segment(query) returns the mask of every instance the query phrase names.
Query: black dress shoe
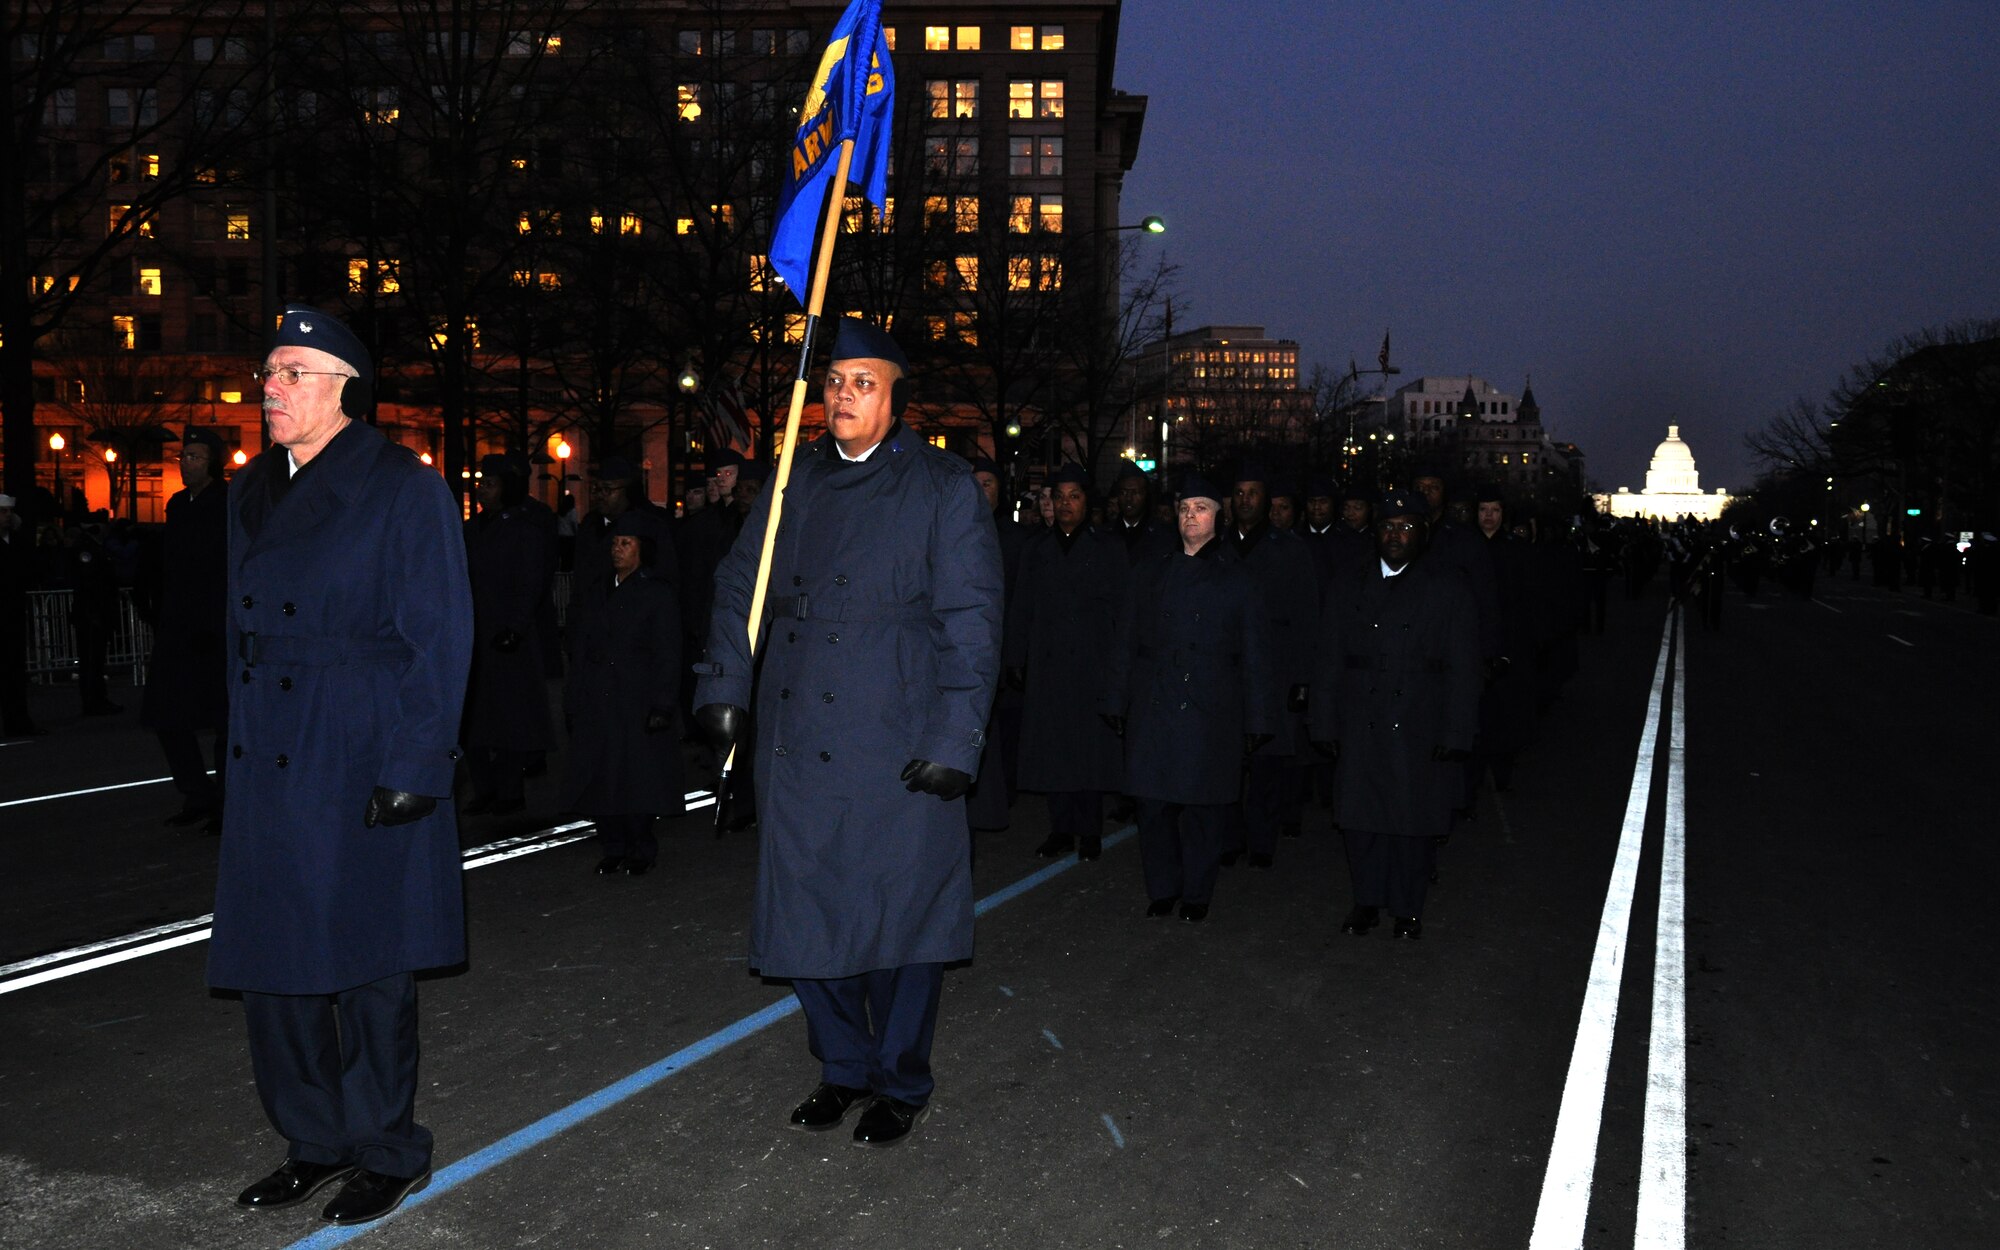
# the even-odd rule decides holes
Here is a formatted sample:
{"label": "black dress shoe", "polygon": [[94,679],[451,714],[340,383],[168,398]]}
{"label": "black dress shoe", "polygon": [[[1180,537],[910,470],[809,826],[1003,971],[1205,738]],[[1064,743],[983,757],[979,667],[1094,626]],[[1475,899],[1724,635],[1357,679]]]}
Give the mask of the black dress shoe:
{"label": "black dress shoe", "polygon": [[1230,850],[1225,852],[1219,857],[1218,862],[1221,867],[1234,867],[1238,862],[1241,855],[1240,850]]}
{"label": "black dress shoe", "polygon": [[625,875],[636,877],[646,875],[652,868],[655,861],[626,858],[621,861],[621,869]]}
{"label": "black dress shoe", "polygon": [[1392,934],[1394,938],[1416,940],[1422,937],[1422,926],[1419,918],[1411,917],[1394,917]]}
{"label": "black dress shoe", "polygon": [[1359,936],[1366,936],[1379,922],[1379,912],[1376,906],[1355,906],[1340,926],[1343,933]]}
{"label": "black dress shoe", "polygon": [[616,855],[606,855],[596,864],[595,871],[598,875],[612,875],[619,872],[623,864],[623,857]]}
{"label": "black dress shoe", "polygon": [[339,1225],[351,1225],[369,1222],[385,1216],[400,1206],[407,1196],[426,1187],[432,1175],[428,1169],[413,1177],[397,1177],[362,1169],[357,1171],[321,1213],[323,1219]]}
{"label": "black dress shoe", "polygon": [[864,1111],[853,1134],[854,1143],[861,1146],[884,1147],[896,1144],[908,1136],[927,1116],[928,1105],[913,1104],[885,1095],[875,1098]]}
{"label": "black dress shoe", "polygon": [[1206,919],[1210,909],[1209,904],[1182,902],[1179,914],[1181,921],[1189,923],[1200,923]]}
{"label": "black dress shoe", "polygon": [[811,1132],[830,1130],[839,1126],[852,1107],[869,1096],[871,1091],[865,1088],[848,1087],[824,1081],[791,1113],[790,1127]]}
{"label": "black dress shoe", "polygon": [[290,1207],[305,1201],[330,1184],[346,1180],[357,1171],[353,1165],[316,1163],[307,1161],[289,1159],[274,1172],[245,1189],[236,1199],[237,1206],[258,1210],[268,1210]]}
{"label": "black dress shoe", "polygon": [[1249,865],[1254,868],[1269,869],[1273,867],[1274,860],[1272,855],[1268,853],[1261,853],[1251,852],[1248,857]]}
{"label": "black dress shoe", "polygon": [[1150,900],[1144,915],[1148,918],[1159,918],[1168,916],[1172,914],[1178,901],[1176,898]]}
{"label": "black dress shoe", "polygon": [[483,814],[491,811],[494,805],[494,799],[488,795],[479,795],[472,798],[457,808],[460,815],[472,815]]}
{"label": "black dress shoe", "polygon": [[1075,840],[1071,835],[1051,833],[1035,850],[1035,855],[1044,858],[1056,858],[1068,853],[1075,848]]}
{"label": "black dress shoe", "polygon": [[1092,861],[1100,858],[1102,851],[1102,837],[1084,836],[1078,839],[1077,852],[1077,858],[1081,861]]}

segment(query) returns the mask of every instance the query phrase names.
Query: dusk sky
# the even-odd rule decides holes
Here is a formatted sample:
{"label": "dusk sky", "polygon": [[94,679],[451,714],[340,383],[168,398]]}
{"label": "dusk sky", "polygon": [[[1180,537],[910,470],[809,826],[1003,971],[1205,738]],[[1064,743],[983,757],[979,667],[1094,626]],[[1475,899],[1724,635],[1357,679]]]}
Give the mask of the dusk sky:
{"label": "dusk sky", "polygon": [[1697,456],[1704,489],[1748,487],[1757,471],[1742,438],[1797,396],[1823,397],[1848,367],[1921,328],[2000,312],[2000,3],[1830,0],[1696,4],[1375,3],[1134,1],[1124,6],[1116,85],[1151,97],[1139,159],[1124,185],[1123,220],[1159,213],[1171,227],[1154,245],[1182,269],[1175,328],[1247,322],[1300,342],[1305,364],[1371,366],[1386,326],[1402,378],[1473,373],[1515,393],[1528,373],[1553,436],[1579,443],[1601,488],[1640,487],[1651,450],[1675,421]]}

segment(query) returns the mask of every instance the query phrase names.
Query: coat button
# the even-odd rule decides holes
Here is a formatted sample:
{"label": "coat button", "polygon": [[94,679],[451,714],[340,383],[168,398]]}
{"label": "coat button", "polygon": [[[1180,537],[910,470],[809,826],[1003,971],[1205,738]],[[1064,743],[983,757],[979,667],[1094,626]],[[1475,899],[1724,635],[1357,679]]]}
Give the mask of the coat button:
{"label": "coat button", "polygon": [[282,753],[276,756],[275,762],[277,767],[282,769],[288,766],[289,762],[288,755]]}
{"label": "coat button", "polygon": [[241,672],[239,681],[243,684],[248,684],[251,679],[251,675],[250,671],[246,669]]}
{"label": "coat button", "polygon": [[830,692],[822,692],[822,703],[830,704],[834,702],[834,695]]}
{"label": "coat button", "polygon": [[783,757],[787,756],[788,752],[787,748],[783,746],[779,746],[774,749],[774,754],[779,757]]}
{"label": "coat button", "polygon": [[830,762],[832,757],[830,752],[826,751],[819,752],[819,759],[823,762]]}
{"label": "coat button", "polygon": [[796,632],[788,632],[786,641],[795,643],[797,640],[797,636]]}
{"label": "coat button", "polygon": [[241,599],[241,606],[246,610],[254,607],[254,598],[246,594]]}
{"label": "coat button", "polygon": [[839,636],[837,632],[829,632],[825,639],[831,644],[837,644],[839,640]]}
{"label": "coat button", "polygon": [[232,758],[240,759],[243,755],[243,747],[239,744],[232,745]]}
{"label": "coat button", "polygon": [[293,680],[288,676],[280,678],[278,684],[280,690],[288,692],[293,688]]}
{"label": "coat button", "polygon": [[837,574],[833,579],[834,585],[844,587],[850,582],[845,574]]}
{"label": "coat button", "polygon": [[789,688],[784,688],[779,693],[781,699],[789,699],[790,695]]}
{"label": "coat button", "polygon": [[797,587],[802,586],[803,582],[802,576],[798,575],[794,575],[792,579],[792,586]]}
{"label": "coat button", "polygon": [[281,612],[286,616],[295,616],[297,611],[296,605],[290,602],[286,602],[281,605]]}

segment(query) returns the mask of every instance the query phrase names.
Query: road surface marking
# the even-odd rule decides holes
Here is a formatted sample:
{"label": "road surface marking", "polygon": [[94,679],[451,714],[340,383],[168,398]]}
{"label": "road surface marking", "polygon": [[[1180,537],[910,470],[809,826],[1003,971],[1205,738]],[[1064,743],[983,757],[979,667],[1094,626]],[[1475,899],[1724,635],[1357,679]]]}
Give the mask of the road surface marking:
{"label": "road surface marking", "polygon": [[1906,647],[1914,647],[1915,644],[1893,634],[1885,635],[1893,641],[1897,642]]}
{"label": "road surface marking", "polygon": [[[0,966],[0,995],[199,942],[210,937],[213,914],[209,914]],[[594,836],[596,826],[588,821],[574,821],[461,851],[464,871],[564,846]],[[689,812],[714,803],[712,793],[702,790],[685,795]],[[694,801],[700,796],[707,796],[706,802]]]}
{"label": "road surface marking", "polygon": [[[692,1065],[798,1012],[797,997],[789,995],[512,1133],[435,1173],[430,1186],[406,1199],[397,1213],[424,1205],[584,1121],[656,1085]],[[974,914],[983,914],[1080,863],[1072,856],[1058,861],[978,901]],[[396,1214],[370,1224],[324,1228],[289,1245],[284,1250],[319,1250],[339,1246],[393,1221]],[[1103,839],[1107,850],[1135,834],[1137,827],[1128,825]],[[1124,1139],[1107,1114],[1103,1119],[1121,1149]]]}
{"label": "road surface marking", "polygon": [[1686,656],[1684,623],[1677,623],[1664,819],[1646,1097],[1635,1232],[1635,1250],[1684,1250],[1686,1239],[1686,1105],[1685,858]]}
{"label": "road surface marking", "polygon": [[1670,611],[1665,622],[1618,844],[1530,1244],[1530,1250],[1577,1250],[1583,1245],[1617,1015],[1619,990],[1653,773],[1676,611]]}
{"label": "road surface marking", "polygon": [[160,784],[169,782],[173,779],[169,776],[137,781],[100,786],[10,800],[0,801],[0,809],[24,805]]}
{"label": "road surface marking", "polygon": [[1811,601],[1828,610],[1837,614],[1844,614],[1844,609],[1836,608],[1830,604],[1819,598],[1815,598]]}
{"label": "road surface marking", "polygon": [[1116,1147],[1121,1149],[1125,1148],[1125,1139],[1109,1113],[1105,1113],[1100,1118],[1109,1132]]}

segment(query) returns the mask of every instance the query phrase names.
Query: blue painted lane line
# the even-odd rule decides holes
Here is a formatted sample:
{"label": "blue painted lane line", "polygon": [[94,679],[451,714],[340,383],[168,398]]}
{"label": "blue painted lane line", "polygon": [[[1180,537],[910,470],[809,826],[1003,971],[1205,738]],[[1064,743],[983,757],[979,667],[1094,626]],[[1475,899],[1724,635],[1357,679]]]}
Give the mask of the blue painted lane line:
{"label": "blue painted lane line", "polygon": [[1109,1113],[1105,1113],[1100,1117],[1112,1138],[1115,1146],[1121,1150],[1126,1146],[1124,1137]]}
{"label": "blue painted lane line", "polygon": [[[406,1200],[400,1211],[422,1206],[586,1120],[658,1084],[686,1068],[799,1011],[797,998],[788,996],[738,1020],[728,1026],[522,1128],[435,1173],[427,1188]],[[981,915],[1074,867],[1079,862],[1071,855],[976,902],[974,915]],[[285,1250],[316,1250],[343,1245],[395,1219],[394,1215],[376,1223],[346,1227],[328,1227],[290,1244]],[[1106,848],[1117,845],[1136,831],[1132,825],[1104,838]],[[1119,1147],[1124,1141],[1108,1115],[1104,1119]]]}
{"label": "blue painted lane line", "polygon": [[1044,1028],[1042,1034],[1052,1047],[1058,1050],[1063,1050],[1063,1045],[1051,1030]]}

